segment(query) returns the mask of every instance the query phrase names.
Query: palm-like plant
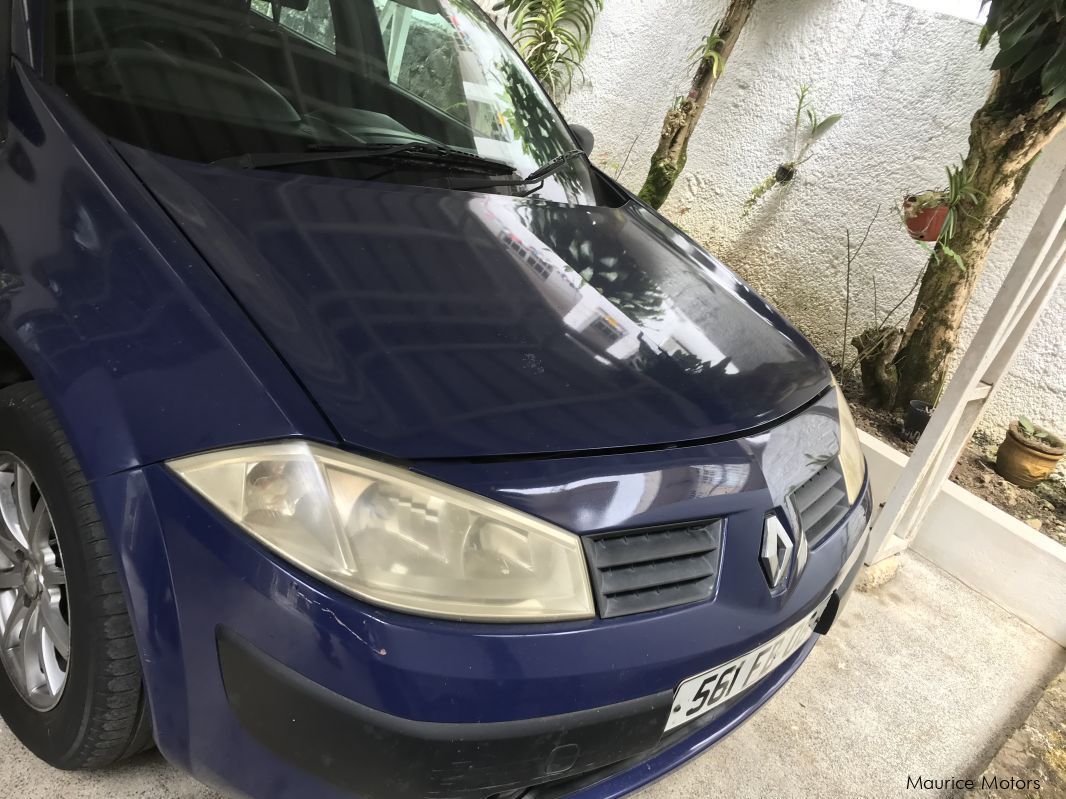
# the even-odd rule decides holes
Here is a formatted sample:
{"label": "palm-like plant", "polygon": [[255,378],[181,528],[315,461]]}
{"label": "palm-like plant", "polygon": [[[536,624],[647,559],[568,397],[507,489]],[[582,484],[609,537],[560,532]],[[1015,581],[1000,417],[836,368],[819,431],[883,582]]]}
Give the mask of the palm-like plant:
{"label": "palm-like plant", "polygon": [[999,52],[991,68],[1009,74],[1012,83],[1019,85],[1029,80],[1040,96],[1046,98],[1045,110],[1050,111],[1066,99],[1066,0],[984,0],[982,6],[988,8],[988,18],[979,38],[982,49],[990,43],[994,34],[999,36]]}
{"label": "palm-like plant", "polygon": [[581,71],[581,63],[587,53],[597,13],[603,9],[603,0],[500,0],[493,9],[503,11],[512,30],[515,44],[532,71],[554,98],[568,91],[572,86],[574,76]]}

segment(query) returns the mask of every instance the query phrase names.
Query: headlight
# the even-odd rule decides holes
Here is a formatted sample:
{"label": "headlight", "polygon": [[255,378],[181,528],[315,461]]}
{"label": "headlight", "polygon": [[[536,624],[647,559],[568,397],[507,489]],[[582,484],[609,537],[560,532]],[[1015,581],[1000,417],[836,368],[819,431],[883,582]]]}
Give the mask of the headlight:
{"label": "headlight", "polygon": [[840,452],[839,457],[849,501],[852,504],[856,503],[860,496],[865,477],[865,460],[854,420],[846,400],[839,386],[834,383],[837,398],[840,434]]}
{"label": "headlight", "polygon": [[484,621],[539,621],[590,618],[595,612],[582,545],[576,535],[475,495],[389,465],[304,442],[287,442],[201,455],[169,462],[169,466],[201,495],[242,528],[285,559],[338,588],[367,601],[416,614]]}

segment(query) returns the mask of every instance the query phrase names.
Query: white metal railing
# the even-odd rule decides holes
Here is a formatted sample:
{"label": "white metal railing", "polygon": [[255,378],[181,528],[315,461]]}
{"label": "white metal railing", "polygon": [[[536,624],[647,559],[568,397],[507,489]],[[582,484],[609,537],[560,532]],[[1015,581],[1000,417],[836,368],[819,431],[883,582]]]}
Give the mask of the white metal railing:
{"label": "white metal railing", "polygon": [[914,538],[923,519],[973,433],[985,405],[993,398],[1012,362],[1066,272],[1066,171],[1063,172],[993,301],[917,445],[879,514],[874,520],[867,563],[872,564],[905,550]]}

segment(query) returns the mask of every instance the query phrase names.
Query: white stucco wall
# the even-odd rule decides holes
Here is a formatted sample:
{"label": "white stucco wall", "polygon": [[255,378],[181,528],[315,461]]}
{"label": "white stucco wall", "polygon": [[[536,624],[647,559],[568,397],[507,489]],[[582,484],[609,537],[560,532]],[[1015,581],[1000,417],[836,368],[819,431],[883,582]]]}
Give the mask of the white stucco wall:
{"label": "white stucco wall", "polygon": [[[978,50],[976,23],[890,0],[760,0],[691,144],[688,167],[663,210],[776,304],[833,360],[840,359],[845,301],[845,229],[858,239],[878,204],[882,211],[853,274],[851,334],[872,322],[874,275],[881,314],[908,294],[926,258],[901,228],[894,208],[906,193],[944,184],[944,167],[965,151],[970,118],[986,94],[992,75],[988,67],[994,52]],[[635,191],[642,184],[664,112],[675,96],[687,90],[689,54],[721,14],[726,0],[607,0],[585,65],[586,75],[563,105],[569,121],[588,125],[598,137],[595,159]],[[1021,413],[1060,429],[1066,427],[1066,337],[1060,332],[1066,316],[1066,287],[1062,287],[1033,335],[1000,396],[985,418],[985,426],[999,426]],[[1066,137],[1060,137],[1037,162],[1023,193],[1001,231],[975,295],[963,332],[968,342],[1058,174],[1066,165]],[[795,91],[802,82],[813,85],[815,105],[823,115],[842,111],[846,117],[816,145],[791,187],[771,193],[762,207],[745,220],[740,211],[751,190],[785,158],[795,107]]]}

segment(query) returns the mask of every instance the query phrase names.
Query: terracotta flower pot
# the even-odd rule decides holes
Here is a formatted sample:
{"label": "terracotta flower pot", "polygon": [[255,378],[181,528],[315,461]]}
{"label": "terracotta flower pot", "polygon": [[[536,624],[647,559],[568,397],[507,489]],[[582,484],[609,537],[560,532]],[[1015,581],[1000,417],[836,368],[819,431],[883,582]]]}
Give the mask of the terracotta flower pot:
{"label": "terracotta flower pot", "polygon": [[918,198],[912,196],[907,198],[903,205],[905,223],[912,238],[929,243],[934,242],[938,240],[946,222],[949,210],[948,205],[941,205],[924,209],[912,216],[910,212]]}
{"label": "terracotta flower pot", "polygon": [[997,453],[996,471],[1011,483],[1026,488],[1033,488],[1048,478],[1066,452],[1062,441],[1052,436],[1044,440],[1038,440],[1025,436],[1016,422],[1012,422],[1006,436]]}

